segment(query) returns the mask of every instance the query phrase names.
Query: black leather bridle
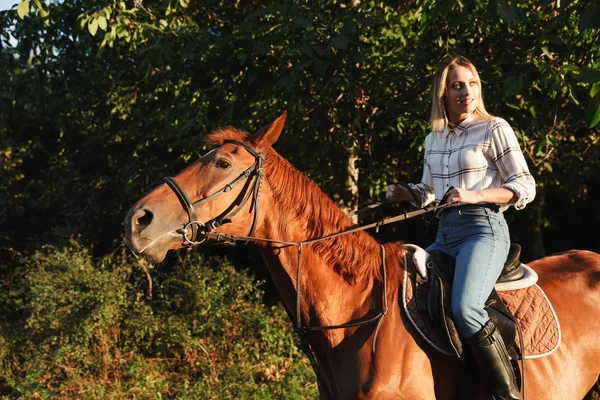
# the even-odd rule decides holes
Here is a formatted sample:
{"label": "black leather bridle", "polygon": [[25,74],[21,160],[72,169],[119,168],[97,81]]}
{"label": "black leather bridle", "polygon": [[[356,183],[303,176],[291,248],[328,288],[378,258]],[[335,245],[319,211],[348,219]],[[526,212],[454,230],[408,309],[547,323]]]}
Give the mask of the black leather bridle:
{"label": "black leather bridle", "polygon": [[[255,157],[254,163],[233,180],[214,193],[192,203],[189,197],[183,189],[173,177],[166,177],[162,179],[175,193],[188,216],[188,222],[181,228],[176,231],[182,234],[184,239],[184,245],[196,245],[203,242],[207,239],[205,234],[224,224],[231,222],[231,220],[244,206],[251,197],[253,200],[251,205],[250,212],[254,211],[254,218],[248,236],[251,237],[256,229],[259,211],[259,204],[260,196],[264,174],[263,163],[264,165],[264,152],[260,152],[242,142],[231,140],[223,143],[232,143],[242,147]],[[197,219],[196,207],[209,201],[224,193],[229,191],[242,182],[245,182],[245,186],[236,200],[222,214],[207,222],[203,222]],[[198,233],[201,229],[205,236],[200,240],[198,240]],[[188,226],[191,230],[191,236],[188,236],[189,233]]]}

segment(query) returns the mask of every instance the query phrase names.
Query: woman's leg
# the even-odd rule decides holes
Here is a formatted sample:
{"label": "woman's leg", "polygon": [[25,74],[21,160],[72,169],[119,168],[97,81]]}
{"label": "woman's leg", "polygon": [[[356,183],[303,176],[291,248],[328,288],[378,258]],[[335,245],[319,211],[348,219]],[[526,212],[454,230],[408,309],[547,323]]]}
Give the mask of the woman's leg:
{"label": "woman's leg", "polygon": [[490,319],[484,308],[485,304],[501,272],[508,254],[508,246],[497,238],[476,236],[469,239],[463,244],[455,257],[456,261],[456,268],[452,291],[452,300],[451,305],[455,323],[461,337],[466,338],[472,337],[481,331]]}
{"label": "woman's leg", "polygon": [[461,336],[466,340],[478,368],[493,398],[512,400],[522,399],[518,389],[507,351],[499,332],[484,309],[484,305],[491,292],[507,258],[510,242],[507,226],[502,214],[491,214],[486,211],[488,215],[489,229],[481,218],[475,220],[471,227],[467,222],[459,229],[466,234],[459,246],[455,247],[456,268],[452,292],[452,308],[454,321]]}

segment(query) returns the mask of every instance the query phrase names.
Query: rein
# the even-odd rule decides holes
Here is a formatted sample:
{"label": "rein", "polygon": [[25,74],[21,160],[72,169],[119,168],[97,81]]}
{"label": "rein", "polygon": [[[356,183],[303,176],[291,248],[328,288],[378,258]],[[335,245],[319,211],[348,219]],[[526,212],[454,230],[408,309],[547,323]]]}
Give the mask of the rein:
{"label": "rein", "polygon": [[[208,239],[235,245],[239,241],[259,243],[271,243],[289,246],[298,246],[298,262],[296,278],[297,285],[296,292],[296,320],[292,316],[290,310],[283,304],[286,311],[292,322],[294,329],[300,340],[304,351],[307,355],[314,370],[320,387],[329,392],[320,373],[318,365],[307,338],[308,332],[349,328],[376,323],[372,348],[375,355],[378,331],[382,321],[388,310],[387,295],[387,280],[385,247],[380,244],[382,261],[382,307],[380,312],[372,318],[337,325],[323,326],[302,326],[301,317],[301,260],[303,246],[345,235],[374,228],[378,231],[381,226],[405,220],[433,211],[439,212],[444,208],[455,205],[451,203],[443,203],[434,207],[427,207],[405,213],[369,224],[334,233],[321,237],[298,242],[291,242],[255,237],[251,236],[256,229],[259,211],[259,202],[264,174],[264,152],[259,152],[242,142],[232,140],[223,143],[232,143],[242,147],[255,157],[255,162],[232,181],[216,192],[206,197],[192,203],[186,193],[174,178],[166,177],[162,179],[175,193],[188,216],[188,222],[175,232],[182,234],[185,246],[199,245]],[[198,221],[195,207],[205,203],[232,189],[245,180],[246,184],[237,200],[242,199],[232,211],[207,222]],[[219,233],[214,231],[218,226],[231,222],[231,218],[241,210],[251,196],[253,200],[251,209],[254,213],[253,221],[248,236],[243,236]],[[383,201],[356,210],[353,214],[358,214],[383,205]],[[198,240],[198,230],[203,230],[203,238]],[[191,236],[188,237],[189,231],[191,227]],[[229,207],[234,206],[235,202]]]}

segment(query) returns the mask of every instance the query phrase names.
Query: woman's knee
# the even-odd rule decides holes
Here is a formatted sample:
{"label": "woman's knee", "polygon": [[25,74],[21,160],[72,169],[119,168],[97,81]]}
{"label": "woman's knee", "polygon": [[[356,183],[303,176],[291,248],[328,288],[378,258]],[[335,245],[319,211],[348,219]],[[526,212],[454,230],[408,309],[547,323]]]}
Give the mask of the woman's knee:
{"label": "woman's knee", "polygon": [[477,304],[467,301],[456,300],[454,298],[451,303],[451,308],[454,321],[461,336],[466,337],[471,336],[476,333],[484,326],[488,319],[487,314],[483,308]]}

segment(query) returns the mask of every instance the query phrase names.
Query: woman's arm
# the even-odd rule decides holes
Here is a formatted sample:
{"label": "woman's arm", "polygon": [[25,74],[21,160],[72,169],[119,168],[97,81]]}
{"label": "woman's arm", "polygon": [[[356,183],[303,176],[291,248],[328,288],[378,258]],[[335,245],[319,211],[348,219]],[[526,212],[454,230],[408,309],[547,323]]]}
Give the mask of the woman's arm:
{"label": "woman's arm", "polygon": [[492,145],[490,149],[499,174],[500,174],[504,183],[501,187],[510,191],[516,196],[510,203],[518,210],[523,208],[534,199],[536,194],[535,181],[530,172],[523,153],[513,130],[507,122],[501,118],[496,117],[493,122],[492,131]]}
{"label": "woman's arm", "polygon": [[511,190],[504,187],[499,188],[491,188],[472,191],[460,188],[455,188],[449,191],[447,199],[448,202],[461,202],[466,204],[487,203],[493,203],[501,205],[505,205],[514,204],[517,200],[516,194]]}

